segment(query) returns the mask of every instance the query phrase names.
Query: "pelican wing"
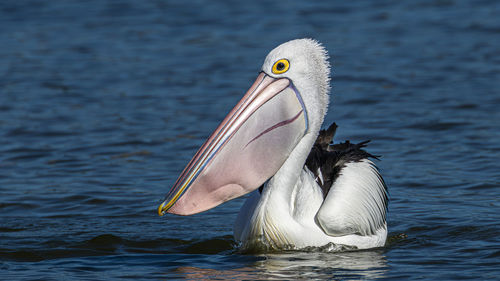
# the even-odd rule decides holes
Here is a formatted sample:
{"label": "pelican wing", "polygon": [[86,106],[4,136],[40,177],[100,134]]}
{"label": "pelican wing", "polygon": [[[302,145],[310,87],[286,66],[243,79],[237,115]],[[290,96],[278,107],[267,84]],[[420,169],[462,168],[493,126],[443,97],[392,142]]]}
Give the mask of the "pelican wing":
{"label": "pelican wing", "polygon": [[349,141],[331,146],[330,142],[337,127],[334,122],[326,131],[322,130],[306,162],[306,167],[315,174],[317,182],[322,189],[324,197],[323,203],[316,215],[316,221],[326,234],[333,236],[341,236],[350,234],[369,235],[373,234],[379,229],[385,226],[385,222],[388,200],[387,188],[375,165],[369,158],[378,158],[362,149],[367,142],[352,145]]}

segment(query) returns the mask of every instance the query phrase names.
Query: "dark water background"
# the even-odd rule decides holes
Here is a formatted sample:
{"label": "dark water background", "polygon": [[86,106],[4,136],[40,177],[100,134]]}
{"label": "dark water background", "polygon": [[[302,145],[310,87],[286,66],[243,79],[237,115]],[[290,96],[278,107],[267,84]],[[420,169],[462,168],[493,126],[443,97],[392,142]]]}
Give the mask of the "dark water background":
{"label": "dark water background", "polygon": [[[241,1],[93,1],[1,1],[0,9],[0,279],[66,280],[81,279],[305,279],[376,279],[415,280],[499,279],[500,270],[500,129],[500,2],[495,0],[475,1]],[[310,36],[319,40],[329,49],[333,66],[332,101],[326,121],[339,123],[337,140],[371,140],[370,152],[384,156],[378,164],[390,189],[391,200],[388,220],[390,233],[387,247],[367,251],[327,253],[321,251],[250,254],[241,253],[232,237],[232,225],[243,199],[237,199],[210,211],[190,217],[158,217],[155,209],[197,148],[253,82],[268,51],[286,40]]]}

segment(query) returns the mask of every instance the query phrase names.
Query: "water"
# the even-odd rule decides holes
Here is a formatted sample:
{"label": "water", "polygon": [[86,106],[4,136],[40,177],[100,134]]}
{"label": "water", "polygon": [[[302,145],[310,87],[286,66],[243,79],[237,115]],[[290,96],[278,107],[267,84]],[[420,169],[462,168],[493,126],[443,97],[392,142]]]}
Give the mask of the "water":
{"label": "water", "polygon": [[[500,248],[499,206],[500,166],[500,112],[500,6],[497,1],[340,1],[247,1],[243,2],[213,1],[3,1],[0,5],[0,272],[1,280],[128,279],[371,279],[415,280],[498,279]],[[157,217],[156,208],[188,160],[255,79],[266,53],[284,41],[303,37],[317,38],[329,49],[334,70],[332,103],[326,121],[339,123],[337,140],[372,140],[368,151],[383,156],[379,166],[390,189],[391,200],[388,218],[390,236],[386,247],[367,251],[331,252],[319,249],[297,252],[267,253],[242,253],[232,237],[232,225],[244,197],[193,217]]]}

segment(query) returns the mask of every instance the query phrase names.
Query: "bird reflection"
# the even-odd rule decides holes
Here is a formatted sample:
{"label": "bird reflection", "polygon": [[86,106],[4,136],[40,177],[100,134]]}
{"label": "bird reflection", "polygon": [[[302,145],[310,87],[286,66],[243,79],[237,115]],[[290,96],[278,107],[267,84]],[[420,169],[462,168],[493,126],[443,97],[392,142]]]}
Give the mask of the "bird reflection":
{"label": "bird reflection", "polygon": [[177,273],[187,280],[224,280],[228,279],[241,280],[270,280],[285,279],[292,280],[326,279],[330,280],[341,279],[372,279],[383,278],[388,270],[387,261],[381,249],[366,251],[356,251],[335,253],[315,252],[291,252],[262,255],[263,259],[244,267],[224,270],[193,267],[181,267],[177,269]]}

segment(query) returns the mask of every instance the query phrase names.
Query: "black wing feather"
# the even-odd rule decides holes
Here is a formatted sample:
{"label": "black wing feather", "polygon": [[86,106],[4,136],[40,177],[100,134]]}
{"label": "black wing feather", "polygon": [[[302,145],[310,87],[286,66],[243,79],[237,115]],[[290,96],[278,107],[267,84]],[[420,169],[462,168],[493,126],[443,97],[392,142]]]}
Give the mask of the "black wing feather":
{"label": "black wing feather", "polygon": [[[337,126],[334,122],[327,130],[321,130],[315,143],[305,163],[306,167],[315,175],[317,183],[319,184],[322,189],[324,198],[326,198],[327,194],[334,182],[336,180],[345,164],[352,162],[357,162],[369,158],[378,159],[378,157],[367,152],[363,149],[369,141],[365,141],[355,144],[348,141],[342,142],[344,143],[333,144],[333,138],[337,128]],[[323,180],[320,180],[320,170]]]}

